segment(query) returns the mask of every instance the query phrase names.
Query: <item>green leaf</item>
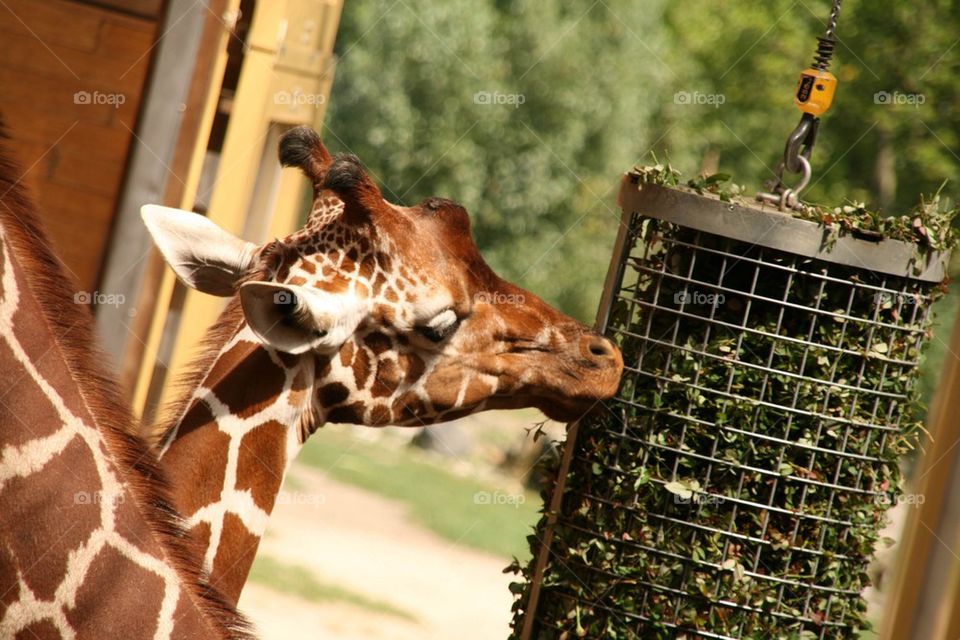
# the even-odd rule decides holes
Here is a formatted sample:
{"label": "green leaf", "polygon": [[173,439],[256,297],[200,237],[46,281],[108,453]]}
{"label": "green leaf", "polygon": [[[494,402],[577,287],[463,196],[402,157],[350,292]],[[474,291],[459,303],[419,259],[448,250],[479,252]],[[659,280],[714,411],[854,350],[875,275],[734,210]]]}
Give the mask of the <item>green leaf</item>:
{"label": "green leaf", "polygon": [[686,484],[676,481],[665,483],[664,488],[671,493],[678,496],[684,500],[690,500],[693,494],[693,492]]}

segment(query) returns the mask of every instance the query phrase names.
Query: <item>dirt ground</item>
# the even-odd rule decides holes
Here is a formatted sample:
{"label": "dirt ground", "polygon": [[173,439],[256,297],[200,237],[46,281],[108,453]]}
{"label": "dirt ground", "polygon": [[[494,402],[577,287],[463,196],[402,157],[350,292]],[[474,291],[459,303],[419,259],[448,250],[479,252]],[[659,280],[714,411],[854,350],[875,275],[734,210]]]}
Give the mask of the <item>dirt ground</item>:
{"label": "dirt ground", "polygon": [[386,603],[413,616],[414,621],[391,612],[342,601],[312,602],[279,592],[255,582],[248,582],[240,599],[239,608],[252,619],[264,640],[316,637],[334,640],[393,640],[446,638],[486,640],[507,637],[512,597],[507,588],[512,576],[501,573],[507,560],[450,543],[410,521],[402,505],[333,480],[315,470],[295,464],[292,473],[294,481],[286,486],[309,487],[310,496],[300,501],[291,489],[292,499],[277,505],[258,553],[309,570],[322,584],[335,585],[374,601]]}

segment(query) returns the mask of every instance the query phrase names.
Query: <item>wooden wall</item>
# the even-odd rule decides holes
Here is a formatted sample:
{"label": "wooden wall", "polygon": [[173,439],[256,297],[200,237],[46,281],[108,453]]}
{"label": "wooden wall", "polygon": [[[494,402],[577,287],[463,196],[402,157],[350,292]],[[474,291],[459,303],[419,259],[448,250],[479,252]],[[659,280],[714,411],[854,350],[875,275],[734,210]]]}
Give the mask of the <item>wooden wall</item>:
{"label": "wooden wall", "polygon": [[142,11],[144,3],[138,3],[141,15],[69,0],[4,0],[0,5],[0,114],[7,126],[16,160],[25,171],[24,181],[39,207],[55,250],[78,279],[81,290],[95,291],[120,188],[153,46],[159,2],[152,11]]}

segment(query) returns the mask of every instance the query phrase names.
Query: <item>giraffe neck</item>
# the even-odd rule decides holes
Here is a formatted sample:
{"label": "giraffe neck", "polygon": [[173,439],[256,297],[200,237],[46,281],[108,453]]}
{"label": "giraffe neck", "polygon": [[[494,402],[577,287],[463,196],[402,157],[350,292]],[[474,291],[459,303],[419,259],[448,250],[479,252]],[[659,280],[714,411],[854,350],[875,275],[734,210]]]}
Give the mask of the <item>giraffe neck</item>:
{"label": "giraffe neck", "polygon": [[166,545],[157,528],[176,526],[148,515],[163,495],[149,490],[150,455],[144,445],[124,433],[129,415],[110,405],[114,396],[71,341],[83,344],[90,339],[91,320],[75,308],[43,271],[55,263],[34,262],[15,219],[4,216],[9,200],[0,205],[0,373],[0,542],[0,637],[110,637],[139,638],[210,637],[221,638],[241,636],[216,612],[204,611],[204,603],[216,608],[223,605],[191,591],[187,551]]}
{"label": "giraffe neck", "polygon": [[230,336],[206,367],[200,383],[189,393],[179,418],[162,442],[161,462],[172,479],[174,501],[203,557],[203,568],[211,584],[233,603],[238,599],[287,470],[312,428],[309,396],[314,374],[312,359],[291,357],[265,348],[242,322],[234,302],[221,319]]}

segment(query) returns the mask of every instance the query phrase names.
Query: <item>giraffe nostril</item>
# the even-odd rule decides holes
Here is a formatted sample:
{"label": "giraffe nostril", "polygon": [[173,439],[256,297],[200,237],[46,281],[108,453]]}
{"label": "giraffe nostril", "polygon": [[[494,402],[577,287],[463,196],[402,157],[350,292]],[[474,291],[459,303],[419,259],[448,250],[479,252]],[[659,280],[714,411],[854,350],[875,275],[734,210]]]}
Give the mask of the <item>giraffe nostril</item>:
{"label": "giraffe nostril", "polygon": [[595,358],[602,359],[613,358],[615,355],[615,349],[612,343],[605,338],[598,336],[591,336],[587,346],[588,353]]}

